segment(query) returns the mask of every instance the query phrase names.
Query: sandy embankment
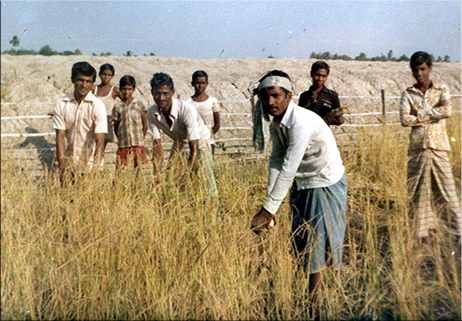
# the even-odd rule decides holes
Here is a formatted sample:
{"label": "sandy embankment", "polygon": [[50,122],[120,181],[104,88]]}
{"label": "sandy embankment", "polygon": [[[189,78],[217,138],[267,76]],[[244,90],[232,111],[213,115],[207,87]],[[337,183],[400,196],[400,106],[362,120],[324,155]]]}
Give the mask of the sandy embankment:
{"label": "sandy embankment", "polygon": [[[248,87],[250,82],[260,78],[267,70],[278,69],[286,71],[291,77],[295,87],[295,95],[298,95],[310,86],[309,69],[315,60],[285,59],[265,59],[249,58],[221,60],[217,59],[205,60],[178,58],[144,57],[118,57],[54,56],[50,57],[38,56],[19,56],[1,55],[1,86],[2,104],[9,102],[17,102],[18,104],[2,105],[2,117],[24,115],[43,115],[52,110],[54,102],[60,97],[72,91],[70,76],[71,67],[73,63],[84,60],[88,61],[98,70],[102,63],[112,63],[117,71],[113,81],[115,86],[122,75],[129,74],[134,76],[138,84],[137,97],[148,105],[152,105],[149,82],[154,72],[165,72],[172,76],[175,83],[177,96],[184,98],[194,93],[189,81],[194,70],[204,69],[209,75],[209,94],[225,101],[222,105],[222,112],[250,112],[249,102],[227,102],[231,101],[245,101],[249,96]],[[327,86],[335,90],[342,96],[380,96],[380,92],[383,88],[388,96],[399,96],[402,91],[413,82],[407,62],[366,62],[330,60],[331,71]],[[461,63],[435,63],[432,77],[437,82],[445,82],[449,87],[452,94],[461,94]],[[53,131],[51,121],[44,119],[24,120],[2,121],[2,133],[49,132]],[[341,98],[341,104],[349,107],[349,113],[381,111],[381,100]],[[251,118],[243,116],[223,116],[222,126],[251,126]],[[219,132],[218,138],[241,137],[251,137],[251,131],[228,131]],[[379,116],[368,117],[349,117],[348,123],[365,123],[378,122]],[[25,138],[4,138],[2,142],[2,148],[24,142]],[[54,137],[41,137],[40,141],[32,144],[48,147],[54,144]],[[397,110],[398,100],[387,100],[387,110]],[[347,132],[353,128],[335,129],[336,133]],[[454,101],[460,108],[460,98]],[[395,117],[390,115],[390,121],[397,121]],[[27,102],[40,102],[33,105]],[[29,148],[37,148],[30,144]],[[21,147],[27,147],[27,142]]]}

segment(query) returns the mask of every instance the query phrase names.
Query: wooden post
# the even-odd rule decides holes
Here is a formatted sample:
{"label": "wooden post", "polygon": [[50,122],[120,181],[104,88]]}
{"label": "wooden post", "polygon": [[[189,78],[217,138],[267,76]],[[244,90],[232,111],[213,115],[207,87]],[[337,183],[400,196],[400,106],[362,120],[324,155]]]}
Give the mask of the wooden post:
{"label": "wooden post", "polygon": [[382,105],[382,125],[385,126],[386,124],[386,109],[385,94],[385,90],[382,89],[381,91]]}

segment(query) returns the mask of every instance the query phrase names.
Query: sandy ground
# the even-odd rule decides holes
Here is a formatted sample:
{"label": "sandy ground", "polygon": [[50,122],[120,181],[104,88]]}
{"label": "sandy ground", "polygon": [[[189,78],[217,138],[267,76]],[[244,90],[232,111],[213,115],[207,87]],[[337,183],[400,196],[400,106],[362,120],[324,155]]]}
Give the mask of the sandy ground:
{"label": "sandy ground", "polygon": [[[165,72],[174,79],[177,97],[185,98],[192,94],[191,76],[194,71],[201,69],[209,73],[209,82],[208,93],[222,101],[222,112],[250,112],[249,93],[248,88],[251,81],[258,79],[269,70],[278,69],[285,71],[290,75],[295,86],[294,95],[298,96],[312,84],[308,73],[314,60],[286,59],[260,59],[254,58],[201,60],[197,59],[148,57],[118,57],[56,56],[49,57],[39,56],[19,56],[1,55],[1,83],[2,117],[24,115],[43,115],[53,110],[54,102],[60,97],[72,91],[73,87],[70,80],[71,68],[75,62],[84,60],[90,62],[98,71],[101,64],[110,63],[115,67],[116,73],[112,83],[117,86],[120,77],[126,74],[133,75],[138,83],[136,97],[149,106],[153,103],[149,83],[154,72]],[[333,60],[328,62],[332,69],[326,86],[338,92],[340,96],[372,96],[379,97],[383,88],[388,96],[399,96],[404,89],[414,82],[407,62],[366,62]],[[435,63],[432,77],[434,81],[446,83],[454,95],[461,95],[461,63]],[[53,132],[51,121],[47,119],[36,119],[32,120],[2,120],[2,133]],[[363,99],[341,98],[341,103],[349,108],[349,113],[361,113],[381,110],[381,101],[376,99]],[[251,118],[244,116],[222,116],[222,126],[251,126]],[[13,146],[27,147],[31,143],[24,138],[3,138],[2,147]],[[217,138],[242,137],[251,137],[251,131],[228,131],[220,131]],[[350,123],[369,123],[379,121],[380,116],[351,118],[346,119]],[[54,143],[54,136],[34,140],[33,145],[51,147]],[[388,99],[387,111],[398,110],[398,99]],[[351,128],[335,128],[334,133],[348,132]],[[454,103],[460,107],[460,99],[455,99]],[[397,121],[396,115],[391,116],[390,121]],[[95,84],[100,82],[98,78]]]}

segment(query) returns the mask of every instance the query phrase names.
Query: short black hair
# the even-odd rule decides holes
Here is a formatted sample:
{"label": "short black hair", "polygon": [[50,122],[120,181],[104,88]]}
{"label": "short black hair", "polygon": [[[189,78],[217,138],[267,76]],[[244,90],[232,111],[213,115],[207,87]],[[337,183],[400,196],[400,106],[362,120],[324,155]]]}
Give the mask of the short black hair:
{"label": "short black hair", "polygon": [[[259,83],[262,83],[263,80],[269,77],[273,76],[277,76],[286,78],[290,80],[291,80],[289,75],[285,72],[281,70],[274,70],[267,72],[259,81]],[[287,89],[283,88],[281,88],[287,95],[289,92]]]}
{"label": "short black hair", "polygon": [[330,72],[330,68],[328,64],[326,62],[322,61],[316,61],[311,67],[310,75],[311,75],[315,72],[320,69],[325,69],[327,72],[328,75]]}
{"label": "short black hair", "polygon": [[130,75],[125,75],[120,79],[119,84],[119,88],[121,89],[125,86],[131,86],[134,88],[136,88],[136,82],[134,77]]}
{"label": "short black hair", "polygon": [[100,74],[105,71],[108,70],[110,70],[112,73],[114,77],[115,73],[115,68],[113,67],[114,66],[108,63],[106,63],[100,66],[99,74]]}
{"label": "short black hair", "polygon": [[72,67],[71,76],[71,78],[74,82],[78,76],[79,75],[81,75],[89,77],[93,77],[93,83],[96,79],[96,71],[91,65],[91,64],[85,61],[75,63]]}
{"label": "short black hair", "polygon": [[192,76],[192,82],[193,84],[195,80],[200,77],[205,77],[208,83],[208,75],[205,71],[201,70],[197,70],[199,71],[195,71]]}
{"label": "short black hair", "polygon": [[425,63],[430,67],[432,66],[432,59],[431,55],[427,53],[422,51],[418,51],[413,54],[410,59],[410,67],[412,68]]}
{"label": "short black hair", "polygon": [[172,79],[168,74],[162,73],[155,73],[152,78],[150,82],[151,88],[153,90],[160,87],[167,86],[173,91],[174,89],[174,84]]}

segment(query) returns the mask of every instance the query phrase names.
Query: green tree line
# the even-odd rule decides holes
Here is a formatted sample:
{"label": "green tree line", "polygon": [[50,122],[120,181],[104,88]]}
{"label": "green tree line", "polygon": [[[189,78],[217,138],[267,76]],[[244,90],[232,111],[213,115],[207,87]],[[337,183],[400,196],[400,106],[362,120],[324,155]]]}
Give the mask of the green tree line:
{"label": "green tree line", "polygon": [[[409,61],[410,58],[403,54],[398,58],[394,56],[393,50],[390,50],[386,55],[382,54],[379,56],[369,57],[363,52],[354,58],[350,57],[346,55],[338,55],[336,52],[333,56],[329,51],[318,53],[312,52],[310,58],[314,59],[333,60],[345,60],[350,61],[348,60],[365,61]],[[431,56],[433,61],[438,62],[450,62],[450,56],[446,55],[442,58],[440,55],[436,59],[432,54]]]}

